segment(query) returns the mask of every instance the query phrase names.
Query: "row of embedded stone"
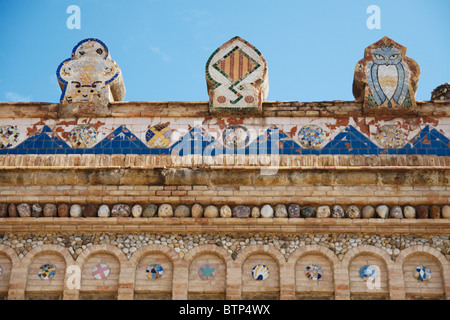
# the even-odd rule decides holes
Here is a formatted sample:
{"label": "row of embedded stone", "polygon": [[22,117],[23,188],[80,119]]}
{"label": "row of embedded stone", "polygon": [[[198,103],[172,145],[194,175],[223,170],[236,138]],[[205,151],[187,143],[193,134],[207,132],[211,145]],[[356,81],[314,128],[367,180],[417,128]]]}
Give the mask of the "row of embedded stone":
{"label": "row of embedded stone", "polygon": [[318,245],[328,248],[336,254],[339,260],[343,259],[345,253],[355,247],[362,245],[370,245],[385,250],[393,260],[399,255],[401,251],[411,246],[418,245],[428,246],[436,249],[445,255],[450,255],[450,237],[446,235],[398,235],[354,234],[259,234],[244,233],[240,232],[233,234],[207,233],[185,234],[171,233],[167,234],[137,233],[93,233],[89,232],[81,233],[35,233],[0,233],[0,244],[7,246],[14,250],[21,260],[33,248],[47,244],[59,245],[66,248],[75,260],[87,248],[94,245],[111,245],[117,247],[129,258],[142,247],[155,244],[166,246],[172,249],[182,258],[194,247],[207,244],[219,246],[226,250],[234,260],[240,252],[251,245],[268,245],[280,251],[286,259],[297,249],[306,245]]}
{"label": "row of embedded stone", "polygon": [[342,218],[358,219],[363,218],[385,218],[432,219],[450,219],[450,206],[427,205],[407,206],[402,207],[398,205],[390,207],[386,205],[373,206],[367,205],[361,209],[355,205],[351,205],[344,209],[341,205],[329,206],[320,206],[316,209],[310,206],[301,207],[297,204],[286,205],[280,204],[273,206],[267,204],[261,207],[236,206],[232,209],[226,205],[219,207],[212,205],[204,207],[199,204],[194,204],[191,208],[186,205],[179,205],[175,207],[169,204],[163,204],[159,205],[151,204],[144,207],[138,204],[131,206],[124,204],[116,204],[111,207],[105,204],[97,208],[92,203],[82,206],[78,204],[69,205],[63,204],[58,205],[49,203],[42,206],[37,203],[31,205],[24,203],[16,205],[1,203],[0,208],[0,217],[129,217],[140,218],[161,217],[228,218],[234,217],[241,218]]}

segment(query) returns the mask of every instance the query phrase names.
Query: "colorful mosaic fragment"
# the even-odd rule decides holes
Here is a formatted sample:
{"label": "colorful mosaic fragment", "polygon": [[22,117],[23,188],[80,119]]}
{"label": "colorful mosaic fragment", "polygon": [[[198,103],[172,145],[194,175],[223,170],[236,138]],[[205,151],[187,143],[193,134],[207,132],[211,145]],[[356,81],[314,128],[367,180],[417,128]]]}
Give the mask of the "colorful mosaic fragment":
{"label": "colorful mosaic fragment", "polygon": [[122,101],[125,95],[125,90],[121,70],[115,61],[111,59],[108,48],[105,43],[97,39],[91,38],[80,41],[73,49],[71,58],[62,62],[57,69],[57,76],[62,92],[60,103],[104,101]]}
{"label": "colorful mosaic fragment", "polygon": [[110,273],[110,269],[108,265],[106,264],[98,264],[94,266],[92,270],[92,275],[95,279],[102,280],[107,278]]}
{"label": "colorful mosaic fragment", "polygon": [[269,269],[267,266],[263,265],[256,265],[252,270],[252,277],[256,280],[266,280],[269,276]]}
{"label": "colorful mosaic fragment", "polygon": [[232,125],[228,127],[223,131],[223,140],[225,148],[235,149],[245,148],[248,144],[250,139],[250,135],[249,130],[245,127],[241,125]]}
{"label": "colorful mosaic fragment", "polygon": [[151,148],[165,148],[169,146],[171,142],[172,130],[168,125],[164,124],[159,124],[149,128],[149,129],[146,134],[146,140],[148,144]]}
{"label": "colorful mosaic fragment", "polygon": [[96,142],[97,138],[97,132],[93,126],[89,125],[81,125],[76,127],[70,132],[69,139],[73,148],[88,148],[92,146]]}
{"label": "colorful mosaic fragment", "polygon": [[246,41],[236,36],[217,49],[211,56],[207,62],[206,67],[206,74],[207,86],[209,94],[210,110],[231,109],[251,109],[262,110],[262,103],[266,98],[268,94],[268,77],[267,64],[261,53],[254,47]]}
{"label": "colorful mosaic fragment", "polygon": [[46,264],[40,267],[40,269],[41,269],[38,274],[39,277],[44,280],[49,279],[50,279],[55,276],[56,272],[56,268],[54,265],[50,264]]}
{"label": "colorful mosaic fragment", "polygon": [[321,267],[315,264],[311,264],[313,265],[308,265],[305,269],[305,273],[306,277],[310,280],[318,280],[322,278],[323,272]]}
{"label": "colorful mosaic fragment", "polygon": [[215,277],[217,270],[216,266],[208,264],[203,264],[198,270],[198,274],[201,279],[205,280],[209,280]]}
{"label": "colorful mosaic fragment", "polygon": [[161,265],[157,264],[150,264],[147,268],[146,270],[147,276],[150,279],[157,279],[162,277],[163,273],[163,269]]}
{"label": "colorful mosaic fragment", "polygon": [[17,126],[6,125],[4,126],[0,126],[0,149],[7,148],[9,148],[13,146],[17,143],[20,134],[18,130]]}
{"label": "colorful mosaic fragment", "polygon": [[360,268],[359,273],[360,278],[364,280],[371,278],[375,279],[377,276],[377,270],[375,266],[371,265],[364,265],[364,266]]}
{"label": "colorful mosaic fragment", "polygon": [[305,148],[318,149],[322,147],[325,141],[325,135],[324,131],[321,127],[314,125],[309,125],[302,128],[301,128],[298,134],[298,138],[301,145]]}
{"label": "colorful mosaic fragment", "polygon": [[387,37],[385,37],[365,49],[364,58],[357,63],[355,70],[353,86],[353,93],[356,99],[364,101],[364,108],[369,108],[406,109],[416,107],[415,94],[417,87],[420,74],[420,69],[417,63],[412,59],[406,56],[406,48]]}
{"label": "colorful mosaic fragment", "polygon": [[424,266],[416,266],[414,270],[414,277],[418,280],[423,282],[431,279],[431,275],[432,273],[430,269],[428,267]]}
{"label": "colorful mosaic fragment", "polygon": [[375,138],[382,147],[392,149],[399,148],[403,147],[406,143],[406,137],[402,129],[391,125],[386,125],[379,128],[376,134]]}

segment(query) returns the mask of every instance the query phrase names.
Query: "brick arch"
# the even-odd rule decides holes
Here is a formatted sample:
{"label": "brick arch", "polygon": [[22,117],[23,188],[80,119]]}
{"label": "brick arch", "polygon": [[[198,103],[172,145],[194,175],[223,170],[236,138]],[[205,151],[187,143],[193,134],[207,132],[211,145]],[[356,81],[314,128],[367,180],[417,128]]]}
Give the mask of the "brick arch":
{"label": "brick arch", "polygon": [[83,250],[83,251],[78,257],[76,261],[76,263],[80,266],[84,265],[85,262],[93,255],[99,253],[104,253],[112,255],[116,258],[117,258],[121,265],[127,262],[128,262],[128,260],[124,253],[118,248],[114,246],[109,244],[104,244],[106,245],[96,245],[90,246]]}
{"label": "brick arch", "polygon": [[395,269],[395,264],[392,260],[389,254],[384,250],[374,246],[363,244],[365,245],[360,245],[351,249],[345,254],[343,259],[341,263],[344,270],[348,268],[352,260],[357,256],[361,254],[367,254],[375,256],[381,259],[385,263],[389,273]]}
{"label": "brick arch", "polygon": [[21,261],[19,257],[16,253],[11,247],[1,244],[0,245],[0,254],[5,254],[11,261],[13,268],[20,265]]}
{"label": "brick arch", "polygon": [[400,265],[403,265],[405,259],[412,255],[417,254],[425,254],[431,256],[437,260],[441,267],[444,275],[449,272],[448,268],[449,268],[448,264],[449,264],[445,257],[441,252],[434,248],[429,246],[419,245],[413,245],[401,251],[399,255],[396,257],[395,262]]}
{"label": "brick arch", "polygon": [[67,266],[75,264],[74,260],[68,249],[59,245],[49,244],[45,244],[40,246],[37,246],[27,253],[22,260],[22,267],[28,268],[31,262],[38,254],[51,253],[55,253],[63,257]]}
{"label": "brick arch", "polygon": [[334,268],[340,263],[336,255],[333,251],[326,247],[314,244],[315,245],[306,245],[299,248],[294,251],[290,256],[286,265],[287,270],[293,270],[296,264],[301,257],[308,254],[317,254],[322,256],[328,259],[331,263]]}
{"label": "brick arch", "polygon": [[442,279],[444,288],[444,292],[446,299],[450,299],[450,264],[442,253],[433,247],[421,245],[413,245],[401,251],[401,253],[397,256],[395,261],[399,268],[403,269],[404,262],[408,258],[415,255],[426,255],[435,259],[439,265],[441,269]]}
{"label": "brick arch", "polygon": [[196,258],[201,255],[210,253],[215,255],[222,259],[228,268],[233,266],[234,262],[231,257],[231,254],[225,249],[216,245],[208,244],[203,244],[190,249],[184,258],[189,266],[191,265],[192,261]]}
{"label": "brick arch", "polygon": [[284,256],[275,247],[271,246],[259,244],[251,245],[243,249],[238,255],[235,261],[235,264],[242,265],[247,258],[255,254],[266,254],[273,258],[276,262],[280,270],[286,266],[286,261]]}
{"label": "brick arch", "polygon": [[136,266],[141,259],[147,255],[153,253],[157,253],[162,254],[168,258],[171,262],[173,265],[178,264],[181,259],[180,259],[178,254],[171,248],[170,247],[159,244],[154,244],[150,245],[144,246],[135,251],[131,257],[130,256],[129,264],[132,266]]}

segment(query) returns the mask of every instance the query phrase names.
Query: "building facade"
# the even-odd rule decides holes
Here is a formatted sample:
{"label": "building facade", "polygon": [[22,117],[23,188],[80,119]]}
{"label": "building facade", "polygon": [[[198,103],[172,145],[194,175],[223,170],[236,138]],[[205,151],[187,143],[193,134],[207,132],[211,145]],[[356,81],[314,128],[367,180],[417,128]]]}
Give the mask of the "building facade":
{"label": "building facade", "polygon": [[450,104],[444,85],[436,89],[431,101],[414,101],[421,70],[414,60],[406,56],[406,48],[386,37],[366,48],[362,59],[356,64],[353,91],[356,101],[288,102],[265,102],[268,91],[268,66],[262,54],[245,40],[235,37],[220,47],[208,59],[205,69],[209,102],[124,102],[125,87],[119,65],[111,58],[107,46],[99,39],[85,39],[75,46],[70,57],[59,65],[56,75],[62,90],[60,103],[0,103],[0,298],[13,300],[34,299],[192,299],[342,299],[450,299]]}

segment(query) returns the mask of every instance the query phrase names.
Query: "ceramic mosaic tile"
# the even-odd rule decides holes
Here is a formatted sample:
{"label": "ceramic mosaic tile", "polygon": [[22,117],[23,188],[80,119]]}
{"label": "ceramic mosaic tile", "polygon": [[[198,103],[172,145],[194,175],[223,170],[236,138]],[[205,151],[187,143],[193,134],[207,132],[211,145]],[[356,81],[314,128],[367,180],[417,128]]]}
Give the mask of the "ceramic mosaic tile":
{"label": "ceramic mosaic tile", "polygon": [[203,264],[198,270],[198,274],[201,279],[205,280],[209,280],[215,277],[217,270],[216,266],[208,264]]}
{"label": "ceramic mosaic tile", "polygon": [[211,110],[248,108],[262,110],[262,103],[266,98],[268,94],[268,77],[267,64],[263,56],[256,48],[246,41],[238,37],[231,39],[216,50],[207,61],[206,68],[206,76],[210,108]]}
{"label": "ceramic mosaic tile", "polygon": [[[128,120],[124,118],[100,118],[96,120],[90,119],[71,119],[62,121],[35,119],[33,123],[14,126],[9,132],[13,133],[14,139],[0,136],[0,143],[3,143],[0,154],[131,154],[176,155],[181,156],[192,155],[215,156],[236,154],[241,155],[352,155],[415,154],[445,156],[450,156],[450,139],[444,134],[449,131],[450,125],[445,118],[432,124],[420,125],[421,119],[413,124],[396,121],[379,121],[373,118],[347,119],[342,126],[326,118],[323,123],[315,120],[314,125],[299,125],[306,123],[308,119],[301,119],[294,125],[285,121],[279,126],[273,125],[269,126],[236,124],[227,125],[220,119],[203,120],[196,118],[191,121],[197,125],[182,124],[174,118],[143,118],[126,126],[121,124]],[[0,119],[0,128],[7,128],[8,119]],[[362,124],[363,120],[370,124]]]}
{"label": "ceramic mosaic tile", "polygon": [[431,279],[431,275],[432,273],[430,269],[428,267],[424,266],[416,266],[414,270],[414,277],[418,280],[424,282],[422,281],[427,281]]}
{"label": "ceramic mosaic tile", "polygon": [[305,269],[305,273],[306,277],[310,280],[318,280],[322,278],[323,272],[321,267],[317,265],[313,264],[312,265],[308,265]]}
{"label": "ceramic mosaic tile", "polygon": [[147,276],[150,279],[157,279],[163,276],[163,269],[161,265],[157,264],[150,264],[147,268],[146,270]]}
{"label": "ceramic mosaic tile", "polygon": [[96,279],[102,280],[107,278],[110,273],[110,269],[108,265],[106,264],[98,264],[94,266],[92,270],[92,276]]}
{"label": "ceramic mosaic tile", "polygon": [[406,48],[387,37],[385,37],[365,49],[364,58],[357,63],[355,70],[353,92],[356,99],[360,100],[364,100],[364,108],[377,108],[400,109],[416,107],[414,96],[416,91],[420,73],[420,69],[417,63],[412,59],[406,56]]}
{"label": "ceramic mosaic tile", "polygon": [[39,277],[44,280],[49,279],[51,279],[56,273],[56,268],[54,265],[50,264],[46,264],[40,267],[40,269],[41,269],[38,274]]}
{"label": "ceramic mosaic tile", "polygon": [[377,276],[377,271],[375,267],[371,265],[364,265],[364,266],[360,268],[359,273],[360,278],[364,280],[366,280],[370,278],[376,278]]}
{"label": "ceramic mosaic tile", "polygon": [[252,272],[252,277],[256,280],[266,280],[269,276],[269,269],[267,266],[263,265],[257,265],[253,267]]}
{"label": "ceramic mosaic tile", "polygon": [[0,126],[0,149],[7,148],[14,146],[18,141],[19,136],[20,134],[18,130],[17,126],[6,125],[4,126]]}
{"label": "ceramic mosaic tile", "polygon": [[119,67],[115,61],[111,59],[108,48],[105,43],[97,39],[89,38],[79,42],[73,49],[71,58],[64,60],[57,69],[57,76],[62,92],[60,100],[61,103],[66,103],[90,101],[96,101],[103,98],[107,101],[118,101],[123,100],[125,93],[125,89],[123,83],[122,74]]}
{"label": "ceramic mosaic tile", "polygon": [[86,148],[90,147],[94,145],[97,139],[97,132],[93,126],[89,125],[81,125],[76,127],[70,132],[69,139],[73,148]]}
{"label": "ceramic mosaic tile", "polygon": [[302,127],[298,134],[298,141],[299,139],[301,145],[305,148],[318,149],[322,147],[325,141],[326,137],[325,138],[324,130],[320,127],[316,125],[308,125],[310,126],[306,126]]}

